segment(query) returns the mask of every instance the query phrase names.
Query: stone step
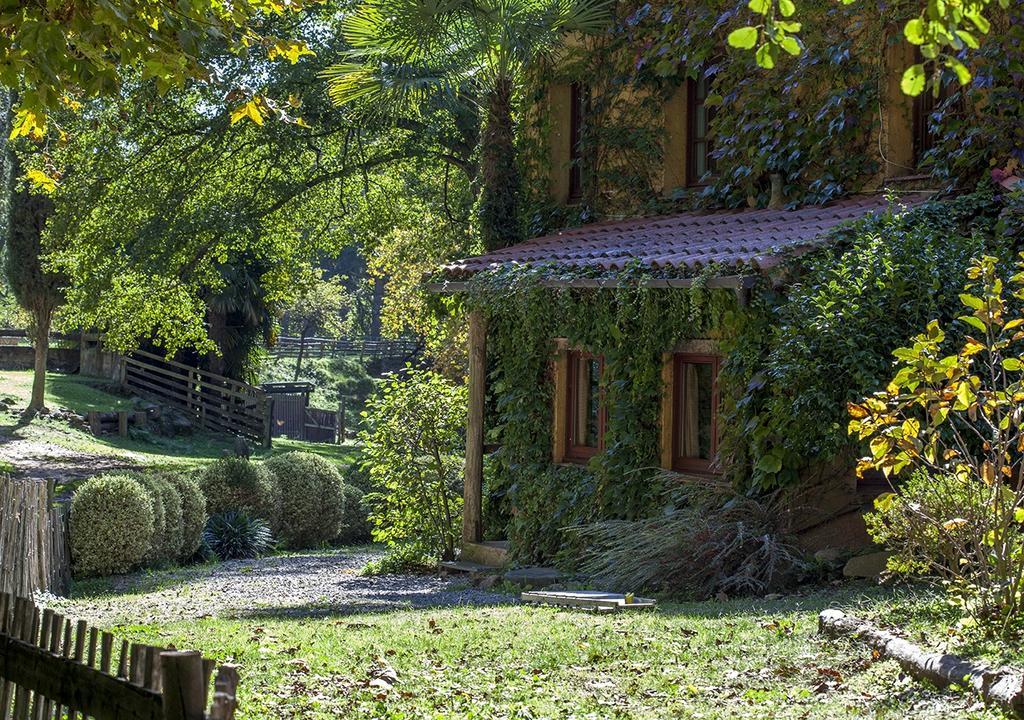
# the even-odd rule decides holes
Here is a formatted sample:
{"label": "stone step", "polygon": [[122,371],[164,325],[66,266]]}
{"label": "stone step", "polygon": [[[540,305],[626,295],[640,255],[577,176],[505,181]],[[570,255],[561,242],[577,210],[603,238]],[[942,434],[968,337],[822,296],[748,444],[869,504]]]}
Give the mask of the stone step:
{"label": "stone step", "polygon": [[485,565],[474,562],[461,560],[459,561],[443,561],[439,563],[439,567],[443,570],[451,573],[466,574],[472,576],[487,575],[495,573],[498,569],[492,566]]}
{"label": "stone step", "polygon": [[498,568],[502,567],[508,563],[508,541],[485,541],[480,543],[464,543],[462,549],[460,560]]}

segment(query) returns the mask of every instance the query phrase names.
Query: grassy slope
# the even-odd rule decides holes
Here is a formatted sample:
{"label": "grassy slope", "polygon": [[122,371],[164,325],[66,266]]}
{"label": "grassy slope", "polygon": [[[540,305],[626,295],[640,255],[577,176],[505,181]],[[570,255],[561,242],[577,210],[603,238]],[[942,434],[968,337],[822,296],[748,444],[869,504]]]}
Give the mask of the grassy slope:
{"label": "grassy slope", "polygon": [[[113,459],[148,467],[192,467],[222,456],[232,443],[222,436],[201,432],[186,436],[171,438],[147,434],[126,438],[111,436],[98,437],[45,417],[37,417],[27,424],[20,422],[17,412],[0,416],[0,440],[21,440],[51,445],[84,455]],[[79,413],[95,410],[131,409],[131,398],[117,393],[116,388],[100,381],[73,375],[49,373],[47,385],[47,403],[52,408],[68,408]],[[257,455],[262,456],[300,449],[316,453],[342,464],[349,464],[358,452],[358,446],[306,443],[284,439],[276,441],[271,451],[257,450]],[[2,371],[0,375],[0,397],[16,398],[15,408],[26,406],[30,396],[32,373],[25,371]]]}
{"label": "grassy slope", "polygon": [[[959,694],[933,692],[903,677],[893,662],[873,662],[865,648],[818,639],[815,614],[824,607],[851,607],[864,615],[884,611],[894,602],[912,608],[919,599],[857,585],[771,601],[753,600],[665,605],[654,612],[608,615],[521,606],[441,609],[309,618],[280,618],[271,614],[240,619],[206,618],[167,625],[118,628],[118,632],[136,640],[200,649],[220,660],[241,664],[241,718],[430,718],[437,720],[481,718],[940,718],[995,718]],[[371,666],[384,661],[398,672],[399,684],[385,692],[366,686]],[[114,603],[137,603],[141,616],[148,606],[146,594],[109,599]]]}

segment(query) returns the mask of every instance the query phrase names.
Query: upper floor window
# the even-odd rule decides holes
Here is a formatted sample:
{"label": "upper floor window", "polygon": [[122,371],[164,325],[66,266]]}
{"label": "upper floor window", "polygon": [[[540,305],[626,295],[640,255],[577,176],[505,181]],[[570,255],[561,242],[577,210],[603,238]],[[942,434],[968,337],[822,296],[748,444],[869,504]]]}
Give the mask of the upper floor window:
{"label": "upper floor window", "polygon": [[718,397],[717,378],[719,367],[719,358],[713,355],[677,354],[674,359],[673,438],[673,468],[680,471],[708,472],[718,450]]}
{"label": "upper floor window", "polygon": [[570,85],[570,158],[569,197],[570,201],[581,199],[583,194],[583,157],[584,129],[588,104],[588,89],[581,83],[575,82]]}
{"label": "upper floor window", "polygon": [[940,110],[954,111],[962,101],[962,96],[959,92],[959,83],[956,78],[945,72],[939,77],[939,92],[937,97],[931,86],[927,88],[913,99],[913,148],[915,165],[920,165],[926,153],[934,148],[941,138],[941,133],[937,130],[935,113]]}
{"label": "upper floor window", "polygon": [[580,351],[570,351],[568,355],[567,410],[567,430],[566,455],[571,459],[583,460],[591,457],[604,448],[605,412],[603,405],[603,394],[600,387],[604,366],[603,357]]}
{"label": "upper floor window", "polygon": [[687,95],[687,116],[688,120],[687,137],[687,185],[699,184],[716,169],[712,154],[713,148],[710,138],[710,124],[714,116],[715,106],[706,104],[713,76],[702,70],[698,78],[688,80]]}

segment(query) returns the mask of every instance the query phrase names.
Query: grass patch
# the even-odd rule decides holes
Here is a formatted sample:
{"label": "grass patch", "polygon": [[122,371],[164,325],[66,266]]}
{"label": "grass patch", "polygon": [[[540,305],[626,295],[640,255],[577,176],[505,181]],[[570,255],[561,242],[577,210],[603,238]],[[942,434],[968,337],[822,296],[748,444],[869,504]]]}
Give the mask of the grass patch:
{"label": "grass patch", "polygon": [[[321,607],[308,606],[311,617],[281,617],[271,608],[254,610],[248,617],[223,619],[206,617],[161,625],[148,622],[117,627],[117,633],[141,642],[199,649],[218,660],[241,664],[241,718],[430,718],[434,720],[520,718],[849,718],[998,718],[963,695],[936,692],[902,676],[894,663],[873,661],[869,651],[853,643],[824,641],[816,635],[816,617],[821,608],[837,606],[862,615],[886,611],[895,603],[930,603],[931,593],[895,593],[861,584],[817,591],[771,601],[751,600],[663,605],[653,612],[606,615],[526,606],[463,607],[325,616]],[[134,604],[144,619],[155,598],[134,592],[109,602]],[[390,689],[368,684],[386,666],[394,670],[399,681]],[[153,587],[166,587],[167,575],[152,578]]]}
{"label": "grass patch", "polygon": [[[131,409],[131,398],[117,393],[113,385],[100,380],[62,373],[47,373],[45,399],[47,406],[54,409],[63,407],[82,414],[91,411],[111,411]],[[27,406],[31,397],[33,371],[1,371],[0,376],[0,396],[17,398],[20,407]]]}

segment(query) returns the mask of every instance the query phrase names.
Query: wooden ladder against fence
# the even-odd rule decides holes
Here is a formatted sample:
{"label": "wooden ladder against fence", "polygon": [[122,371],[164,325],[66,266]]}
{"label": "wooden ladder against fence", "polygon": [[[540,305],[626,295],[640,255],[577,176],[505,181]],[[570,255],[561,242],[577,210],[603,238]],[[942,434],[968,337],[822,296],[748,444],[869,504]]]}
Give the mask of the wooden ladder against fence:
{"label": "wooden ladder against fence", "polygon": [[63,594],[67,590],[70,580],[70,556],[67,539],[66,506],[54,504],[54,482],[43,480],[11,479],[0,474],[0,591],[28,597],[37,591]]}
{"label": "wooden ladder against fence", "polygon": [[124,358],[123,386],[184,411],[202,428],[253,439],[266,446],[270,445],[271,399],[259,388],[147,352],[137,350]]}
{"label": "wooden ladder against fence", "polygon": [[237,668],[227,664],[218,670],[212,703],[207,696],[215,663],[196,652],[164,651],[154,647],[115,640],[112,634],[88,627],[85,621],[73,622],[49,609],[41,610],[32,601],[6,593],[0,594],[0,720],[221,720],[232,720],[236,708]]}

